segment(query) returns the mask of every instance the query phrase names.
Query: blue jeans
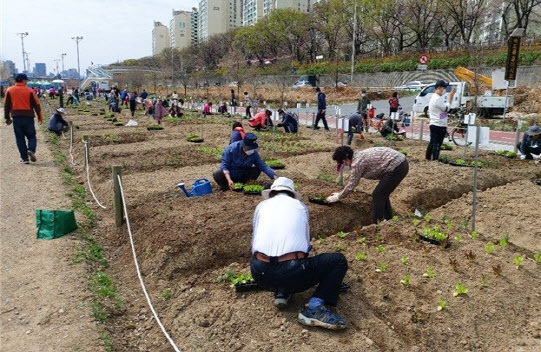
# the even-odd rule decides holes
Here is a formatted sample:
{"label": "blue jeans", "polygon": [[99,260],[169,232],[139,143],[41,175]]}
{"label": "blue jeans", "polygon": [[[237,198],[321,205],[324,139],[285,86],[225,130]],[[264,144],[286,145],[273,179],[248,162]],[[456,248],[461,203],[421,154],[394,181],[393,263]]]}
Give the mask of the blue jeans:
{"label": "blue jeans", "polygon": [[[35,126],[34,125],[34,117],[13,117],[13,126],[16,139],[16,143],[22,160],[28,161],[28,151],[36,152],[37,143]],[[28,139],[28,147],[27,144],[26,139]]]}

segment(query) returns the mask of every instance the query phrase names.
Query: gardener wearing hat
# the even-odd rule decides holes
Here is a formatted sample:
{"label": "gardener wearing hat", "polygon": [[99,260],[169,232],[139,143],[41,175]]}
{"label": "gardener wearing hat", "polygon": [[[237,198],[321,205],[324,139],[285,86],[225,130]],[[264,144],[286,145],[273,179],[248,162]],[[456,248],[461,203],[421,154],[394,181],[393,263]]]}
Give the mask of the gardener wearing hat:
{"label": "gardener wearing hat", "polygon": [[[28,79],[26,74],[17,74],[15,78],[15,85],[7,89],[4,104],[4,117],[7,125],[13,123],[17,146],[21,157],[21,162],[28,164],[30,160],[36,162],[36,156],[35,156],[37,144],[36,132],[34,122],[34,113],[37,114],[40,125],[43,121],[39,99],[33,90],[27,86]],[[28,139],[28,146],[26,141]]]}
{"label": "gardener wearing hat", "polygon": [[526,133],[524,134],[523,139],[517,146],[520,151],[521,155],[521,159],[532,160],[533,158],[532,154],[539,155],[541,154],[541,137],[540,139],[541,132],[541,128],[536,125],[530,127]]}
{"label": "gardener wearing hat", "polygon": [[447,132],[448,120],[448,112],[454,96],[456,92],[455,88],[452,89],[446,101],[444,100],[443,95],[446,89],[449,84],[442,80],[438,80],[435,85],[435,91],[430,98],[428,106],[430,135],[430,141],[427,147],[425,158],[429,161],[432,160],[438,160],[442,143]]}
{"label": "gardener wearing hat", "polygon": [[225,148],[219,170],[215,171],[213,175],[214,179],[224,192],[229,189],[234,190],[234,183],[245,183],[249,180],[253,180],[257,179],[262,171],[271,179],[275,179],[277,177],[274,171],[262,160],[257,151],[258,145],[256,142],[257,136],[252,133],[247,133],[242,141],[235,142],[229,145]]}
{"label": "gardener wearing hat", "polygon": [[346,259],[342,253],[326,253],[308,257],[310,249],[309,218],[307,207],[301,202],[301,195],[294,190],[294,184],[292,180],[284,177],[279,177],[274,182],[270,189],[262,192],[264,200],[258,204],[254,214],[253,225],[251,272],[254,279],[258,285],[264,289],[275,292],[275,306],[281,308],[286,306],[291,294],[304,291],[318,285],[309,301],[298,315],[298,320],[301,324],[337,330],[346,327],[346,320],[325,306],[336,306],[343,279],[348,267]]}
{"label": "gardener wearing hat", "polygon": [[65,111],[62,107],[56,110],[56,111],[50,118],[48,125],[48,130],[57,134],[58,135],[60,135],[68,130],[68,122],[63,118],[65,115]]}
{"label": "gardener wearing hat", "polygon": [[375,147],[355,152],[348,146],[341,146],[336,149],[333,155],[333,159],[337,164],[337,172],[346,166],[351,167],[352,172],[348,183],[340,193],[335,193],[325,199],[329,203],[334,203],[345,198],[352,193],[359,183],[361,178],[376,180],[380,180],[372,194],[372,221],[375,223],[392,218],[392,209],[390,201],[390,195],[406,176],[409,171],[409,165],[407,160],[403,154],[398,152],[393,149],[385,147]]}

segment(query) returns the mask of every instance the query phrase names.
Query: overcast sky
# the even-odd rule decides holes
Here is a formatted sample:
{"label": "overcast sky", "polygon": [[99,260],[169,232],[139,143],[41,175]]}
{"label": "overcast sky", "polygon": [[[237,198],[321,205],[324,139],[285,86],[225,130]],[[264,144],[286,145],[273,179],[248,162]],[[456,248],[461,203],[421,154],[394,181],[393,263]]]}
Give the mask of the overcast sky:
{"label": "overcast sky", "polygon": [[[82,75],[90,64],[106,64],[130,58],[136,58],[152,55],[152,37],[153,21],[156,20],[168,25],[172,15],[172,10],[189,10],[198,5],[198,0],[90,0],[86,1],[50,0],[0,0],[0,60],[13,60],[20,72],[23,67],[21,41],[17,33],[26,32],[30,33],[24,40],[25,51],[29,53],[31,68],[37,62],[44,62],[47,66],[47,72],[56,72],[55,59],[61,59],[61,54],[66,53],[64,60],[66,70],[70,68],[77,68],[76,42],[71,37],[82,36],[83,40],[79,43],[81,71]],[[62,69],[60,61],[58,68]]]}

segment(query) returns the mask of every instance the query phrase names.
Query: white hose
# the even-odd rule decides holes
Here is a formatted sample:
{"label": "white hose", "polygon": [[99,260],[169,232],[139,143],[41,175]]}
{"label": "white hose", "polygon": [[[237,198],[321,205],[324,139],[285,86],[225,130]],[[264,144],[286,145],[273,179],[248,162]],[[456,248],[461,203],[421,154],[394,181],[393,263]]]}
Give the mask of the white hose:
{"label": "white hose", "polygon": [[73,133],[72,128],[73,130],[73,124],[71,124],[70,127],[70,145],[69,152],[71,160],[71,164],[74,165],[75,165],[74,157],[72,153],[73,147]]}
{"label": "white hose", "polygon": [[150,298],[146,289],[144,281],[141,274],[137,259],[129,218],[127,210],[123,187],[120,175],[117,175],[122,200],[123,210],[125,215],[126,225],[128,231],[132,252],[137,274],[139,280],[145,297],[147,301],[148,305],[152,312],[154,317],[160,328],[170,344],[176,352],[180,352],[179,348],[176,345],[166,330],[158,316],[153,306]]}
{"label": "white hose", "polygon": [[89,190],[95,201],[101,208],[106,209],[107,209],[104,205],[103,206],[97,198],[92,188],[90,178],[90,173],[89,168],[90,170],[88,155],[88,142],[85,140],[83,141],[84,145],[85,153],[86,169],[86,173],[88,186]]}

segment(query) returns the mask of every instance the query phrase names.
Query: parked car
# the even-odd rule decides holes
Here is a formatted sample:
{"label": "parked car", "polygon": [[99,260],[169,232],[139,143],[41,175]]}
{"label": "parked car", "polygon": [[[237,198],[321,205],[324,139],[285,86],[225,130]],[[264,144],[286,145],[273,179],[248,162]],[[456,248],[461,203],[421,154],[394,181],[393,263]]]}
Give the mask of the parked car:
{"label": "parked car", "polygon": [[299,80],[292,86],[295,88],[301,88],[308,87],[312,87],[312,85],[309,81],[305,80]]}
{"label": "parked car", "polygon": [[237,81],[234,81],[230,83],[227,85],[230,87],[237,87],[238,83]]}
{"label": "parked car", "polygon": [[393,89],[398,90],[403,90],[416,91],[420,91],[428,85],[429,84],[424,82],[418,81],[410,81],[401,86],[396,87]]}

